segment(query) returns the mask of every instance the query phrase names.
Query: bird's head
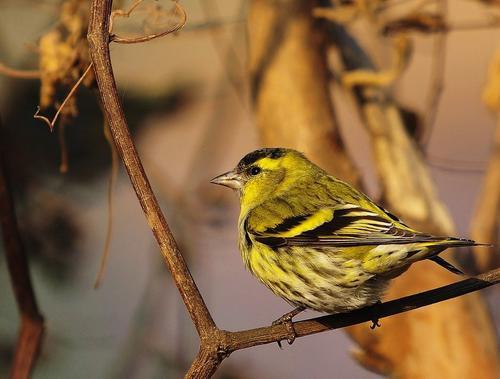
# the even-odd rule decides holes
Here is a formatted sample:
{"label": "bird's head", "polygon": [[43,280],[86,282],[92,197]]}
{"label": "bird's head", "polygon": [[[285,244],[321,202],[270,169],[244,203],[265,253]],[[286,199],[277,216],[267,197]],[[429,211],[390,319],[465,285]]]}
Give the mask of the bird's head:
{"label": "bird's head", "polygon": [[211,183],[222,185],[237,190],[240,195],[241,203],[252,207],[261,203],[272,196],[278,196],[284,191],[299,181],[305,180],[320,169],[312,163],[301,153],[292,149],[282,148],[264,148],[252,152],[243,157],[234,169],[212,179]]}

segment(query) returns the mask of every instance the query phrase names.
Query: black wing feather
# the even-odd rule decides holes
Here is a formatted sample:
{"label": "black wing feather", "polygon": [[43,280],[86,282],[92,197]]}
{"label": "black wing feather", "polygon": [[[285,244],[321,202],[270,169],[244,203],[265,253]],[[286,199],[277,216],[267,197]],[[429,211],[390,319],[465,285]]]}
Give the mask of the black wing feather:
{"label": "black wing feather", "polygon": [[[255,240],[274,248],[285,246],[337,247],[346,247],[371,245],[404,244],[439,241],[443,238],[413,231],[409,229],[401,229],[388,220],[374,213],[360,215],[356,213],[367,211],[359,208],[341,208],[335,210],[332,219],[312,229],[295,236],[281,236],[286,232],[290,230],[309,218],[312,214],[296,216],[287,218],[281,223],[262,232],[253,233]],[[375,225],[386,225],[375,232],[367,230],[362,233],[345,233],[346,228],[360,222],[371,222]]]}
{"label": "black wing feather", "polygon": [[429,258],[428,259],[436,263],[451,272],[458,275],[466,275],[462,271],[453,265],[442,258],[436,255],[436,256]]}

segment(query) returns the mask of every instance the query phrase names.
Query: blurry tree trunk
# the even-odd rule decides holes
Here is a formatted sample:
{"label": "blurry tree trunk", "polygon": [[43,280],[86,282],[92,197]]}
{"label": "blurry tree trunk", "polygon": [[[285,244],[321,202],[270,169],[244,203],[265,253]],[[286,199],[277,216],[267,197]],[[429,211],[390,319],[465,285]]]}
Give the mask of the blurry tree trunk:
{"label": "blurry tree trunk", "polygon": [[498,49],[491,60],[485,85],[482,92],[482,97],[483,103],[497,116],[497,122],[490,161],[488,166],[478,198],[475,213],[471,221],[470,230],[472,238],[484,243],[490,243],[496,245],[488,248],[474,248],[474,256],[477,269],[482,271],[500,264],[500,248],[498,245],[500,242],[500,52]]}
{"label": "blurry tree trunk", "polygon": [[[398,378],[496,378],[498,374],[497,344],[491,320],[481,296],[475,294],[387,319],[381,329],[371,334],[361,325],[350,328],[350,334],[361,347],[354,355],[366,368]],[[360,114],[370,134],[374,157],[383,194],[383,202],[395,213],[417,229],[441,235],[455,235],[455,228],[453,222],[445,206],[439,199],[433,181],[414,140],[410,138],[396,104],[384,90],[373,87],[358,87],[354,90]],[[394,281],[388,290],[388,297],[392,298],[420,291],[424,288],[436,287],[456,280],[457,276],[430,262],[417,263],[406,273]],[[370,61],[353,38],[341,27],[334,27],[332,31],[346,69],[375,69]]]}
{"label": "blurry tree trunk", "polygon": [[476,240],[483,243],[490,243],[495,246],[489,247],[477,247],[473,248],[476,265],[479,271],[486,271],[487,269],[500,266],[500,160],[500,118],[497,123],[493,148],[488,168],[485,175],[482,188],[479,194],[476,210],[471,223],[471,237]]}
{"label": "blurry tree trunk", "polygon": [[[249,22],[250,65],[252,76],[252,86],[257,122],[265,145],[285,145],[304,151],[309,157],[331,173],[359,186],[359,176],[344,149],[339,134],[328,92],[328,74],[325,55],[324,36],[311,17],[311,2],[293,1],[254,0],[251,4]],[[367,368],[393,377],[408,378],[495,378],[498,372],[496,341],[489,316],[479,295],[475,294],[384,320],[383,327],[371,332],[366,324],[351,328],[350,332],[360,347],[354,356]],[[453,223],[444,205],[439,201],[432,179],[414,142],[407,133],[396,105],[383,91],[371,88],[370,93],[357,89],[356,93],[360,112],[370,133],[375,160],[386,204],[410,224],[423,230],[440,234],[453,234]],[[454,281],[456,277],[435,264],[423,262],[416,265],[393,283],[388,294],[391,298],[412,293]],[[347,68],[352,69],[370,66],[365,54],[340,27],[345,39],[338,42]]]}
{"label": "blurry tree trunk", "polygon": [[297,149],[303,152],[311,159],[330,172],[353,184],[359,184],[359,174],[347,155],[341,139],[330,96],[327,65],[325,53],[325,34],[311,17],[313,1],[291,0],[253,0],[250,6],[248,19],[249,53],[252,93],[257,123],[264,145],[290,147]]}

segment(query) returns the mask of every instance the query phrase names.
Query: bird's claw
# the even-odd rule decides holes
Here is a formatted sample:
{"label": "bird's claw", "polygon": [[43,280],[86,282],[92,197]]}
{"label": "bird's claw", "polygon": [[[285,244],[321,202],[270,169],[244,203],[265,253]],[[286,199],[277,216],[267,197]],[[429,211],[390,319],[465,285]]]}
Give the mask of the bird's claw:
{"label": "bird's claw", "polygon": [[[273,326],[278,325],[285,325],[288,332],[287,342],[290,346],[293,343],[297,336],[291,319],[306,309],[302,306],[295,307],[296,308],[280,317],[272,323]],[[277,341],[279,347],[282,349],[281,341]]]}
{"label": "bird's claw", "polygon": [[371,320],[372,324],[370,325],[370,329],[374,330],[375,328],[380,327],[381,327],[381,325],[378,318],[373,318],[375,319]]}
{"label": "bird's claw", "polygon": [[[379,321],[379,317],[375,314],[373,314],[373,317],[371,321],[373,323],[370,325],[370,329],[374,330],[375,328],[380,327],[381,327],[381,325]],[[375,306],[377,306],[382,303],[381,302],[379,299],[375,304]],[[376,313],[376,311],[374,310],[375,312],[373,313]]]}
{"label": "bird's claw", "polygon": [[[287,314],[281,317],[273,322],[272,323],[273,326],[278,325],[284,325],[287,330],[289,334],[287,338],[287,341],[289,345],[293,344],[297,336],[293,326],[292,317],[294,317]],[[279,347],[282,349],[282,346],[281,341],[277,341]]]}

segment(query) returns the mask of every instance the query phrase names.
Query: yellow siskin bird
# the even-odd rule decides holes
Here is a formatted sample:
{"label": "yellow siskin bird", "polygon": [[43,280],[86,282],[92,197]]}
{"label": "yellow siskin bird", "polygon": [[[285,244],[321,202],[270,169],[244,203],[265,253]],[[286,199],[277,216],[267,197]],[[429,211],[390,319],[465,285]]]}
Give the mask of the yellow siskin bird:
{"label": "yellow siskin bird", "polygon": [[[329,313],[345,312],[378,303],[389,281],[406,271],[413,262],[428,259],[455,273],[462,274],[459,270],[437,255],[448,247],[476,245],[474,241],[459,238],[434,236],[414,230],[363,194],[346,183],[328,174],[296,150],[281,148],[265,148],[247,154],[233,170],[216,177],[210,182],[232,188],[238,192],[241,206],[239,218],[239,246],[244,263],[251,273],[273,292],[297,308],[279,318],[275,323],[286,323],[291,327],[291,319],[306,308]],[[288,342],[293,342],[293,335]]]}

